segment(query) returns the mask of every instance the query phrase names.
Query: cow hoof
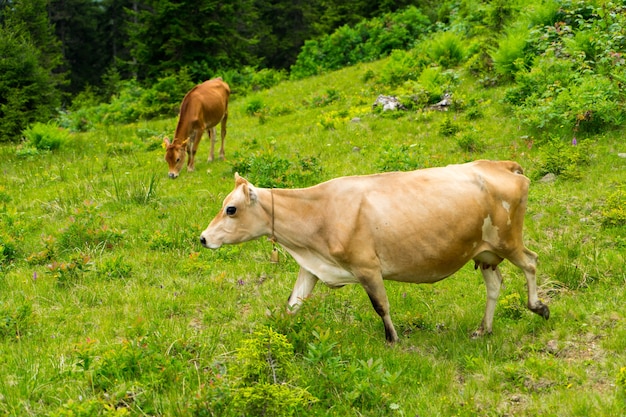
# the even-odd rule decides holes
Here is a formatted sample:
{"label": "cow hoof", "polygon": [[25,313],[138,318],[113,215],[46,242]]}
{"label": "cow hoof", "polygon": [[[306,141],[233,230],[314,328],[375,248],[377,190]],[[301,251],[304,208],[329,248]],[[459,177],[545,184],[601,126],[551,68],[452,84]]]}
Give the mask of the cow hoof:
{"label": "cow hoof", "polygon": [[491,331],[485,331],[481,326],[480,328],[474,331],[471,335],[471,339],[477,339],[481,338],[486,335],[490,335],[491,333]]}
{"label": "cow hoof", "polygon": [[550,316],[550,312],[548,306],[542,303],[540,303],[535,307],[531,307],[530,310],[536,314],[540,315],[541,316],[546,320],[548,320]]}

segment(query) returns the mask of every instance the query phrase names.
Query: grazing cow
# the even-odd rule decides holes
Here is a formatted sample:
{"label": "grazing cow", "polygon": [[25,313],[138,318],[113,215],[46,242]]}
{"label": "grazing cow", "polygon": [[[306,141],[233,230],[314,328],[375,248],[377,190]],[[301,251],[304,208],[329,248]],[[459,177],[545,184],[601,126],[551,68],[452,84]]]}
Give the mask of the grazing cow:
{"label": "grazing cow", "polygon": [[214,161],[214,149],[216,138],[216,126],[221,122],[221,145],[219,157],[224,160],[224,142],[227,128],[228,108],[228,103],[230,92],[229,86],[220,78],[215,78],[196,86],[187,93],[181,104],[178,122],[173,142],[166,138],[164,140],[166,151],[165,159],[169,166],[169,177],[173,179],[177,178],[185,160],[185,152],[188,156],[187,171],[193,171],[195,167],[195,156],[205,128],[209,136],[211,143],[210,153],[208,161]]}
{"label": "grazing cow", "polygon": [[199,238],[204,247],[215,249],[224,244],[235,244],[268,235],[294,257],[301,268],[287,304],[295,310],[312,291],[318,279],[333,288],[353,283],[361,284],[369,296],[375,310],[382,318],[388,343],[399,339],[390,317],[390,309],[383,279],[419,283],[433,283],[450,276],[470,260],[481,270],[486,286],[487,297],[485,314],[475,336],[491,333],[494,313],[502,281],[498,265],[506,258],[524,272],[527,283],[529,309],[548,320],[550,310],[538,299],[536,279],[537,255],[523,245],[522,233],[529,183],[517,162],[481,160],[465,164],[419,170],[337,178],[305,189],[267,189],[255,187],[235,173],[235,189],[225,199],[221,210]]}

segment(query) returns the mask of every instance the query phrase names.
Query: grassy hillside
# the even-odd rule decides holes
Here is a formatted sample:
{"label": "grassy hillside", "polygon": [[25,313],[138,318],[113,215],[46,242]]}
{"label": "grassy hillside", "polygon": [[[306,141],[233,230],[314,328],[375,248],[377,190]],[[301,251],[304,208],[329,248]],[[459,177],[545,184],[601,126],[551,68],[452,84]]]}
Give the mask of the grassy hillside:
{"label": "grassy hillside", "polygon": [[[161,141],[174,133],[175,119],[120,126],[103,126],[89,133],[72,134],[57,151],[30,154],[13,146],[0,146],[0,416],[162,415],[167,416],[309,415],[402,416],[626,416],[626,228],[619,220],[626,175],[624,129],[578,137],[574,146],[569,137],[547,142],[520,127],[503,101],[504,88],[485,89],[463,73],[456,74],[455,107],[446,112],[418,110],[383,114],[371,108],[378,95],[391,93],[376,86],[370,76],[385,70],[385,60],[279,86],[232,102],[225,160],[207,164],[208,139],[201,144],[195,171],[169,181]],[[266,239],[212,251],[201,249],[198,238],[233,187],[233,170],[237,170],[258,185],[305,186],[338,176],[445,165],[483,158],[517,160],[532,180],[524,241],[539,254],[540,295],[553,312],[549,322],[525,310],[526,290],[523,274],[506,262],[501,267],[506,280],[495,316],[493,336],[470,339],[484,312],[485,290],[481,275],[470,264],[450,278],[434,285],[386,284],[401,343],[390,347],[384,343],[384,330],[364,291],[358,285],[331,291],[320,284],[297,316],[289,317],[283,311],[299,268],[283,253],[279,264],[268,263],[271,245]],[[554,181],[540,181],[545,171],[559,173]]]}

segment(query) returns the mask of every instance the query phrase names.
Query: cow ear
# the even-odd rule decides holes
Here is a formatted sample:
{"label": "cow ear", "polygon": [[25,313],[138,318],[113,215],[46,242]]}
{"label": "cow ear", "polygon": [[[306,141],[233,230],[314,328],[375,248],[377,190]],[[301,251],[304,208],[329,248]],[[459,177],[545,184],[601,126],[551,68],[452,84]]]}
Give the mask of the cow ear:
{"label": "cow ear", "polygon": [[171,143],[167,137],[164,138],[164,143],[166,147],[170,146],[171,144]]}
{"label": "cow ear", "polygon": [[248,190],[248,198],[249,202],[253,204],[257,202],[258,199],[257,194],[253,187],[251,186],[249,186],[245,188],[249,189]]}
{"label": "cow ear", "polygon": [[237,171],[235,174],[235,185],[237,186],[241,184],[249,184],[247,180],[239,175]]}

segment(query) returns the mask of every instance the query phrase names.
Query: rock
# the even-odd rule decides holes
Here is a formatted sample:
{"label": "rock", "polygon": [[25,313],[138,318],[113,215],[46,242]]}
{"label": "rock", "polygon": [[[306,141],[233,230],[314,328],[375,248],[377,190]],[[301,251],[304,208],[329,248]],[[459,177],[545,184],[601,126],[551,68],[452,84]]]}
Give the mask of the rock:
{"label": "rock", "polygon": [[626,158],[626,153],[618,153],[618,157],[622,158]]}
{"label": "rock", "polygon": [[552,173],[549,173],[539,180],[539,182],[544,183],[551,183],[555,181],[556,181],[556,175]]}
{"label": "rock", "polygon": [[372,107],[374,108],[378,106],[382,106],[383,111],[387,111],[392,110],[392,111],[400,109],[406,110],[406,107],[401,104],[397,97],[391,96],[379,95],[376,100]]}

